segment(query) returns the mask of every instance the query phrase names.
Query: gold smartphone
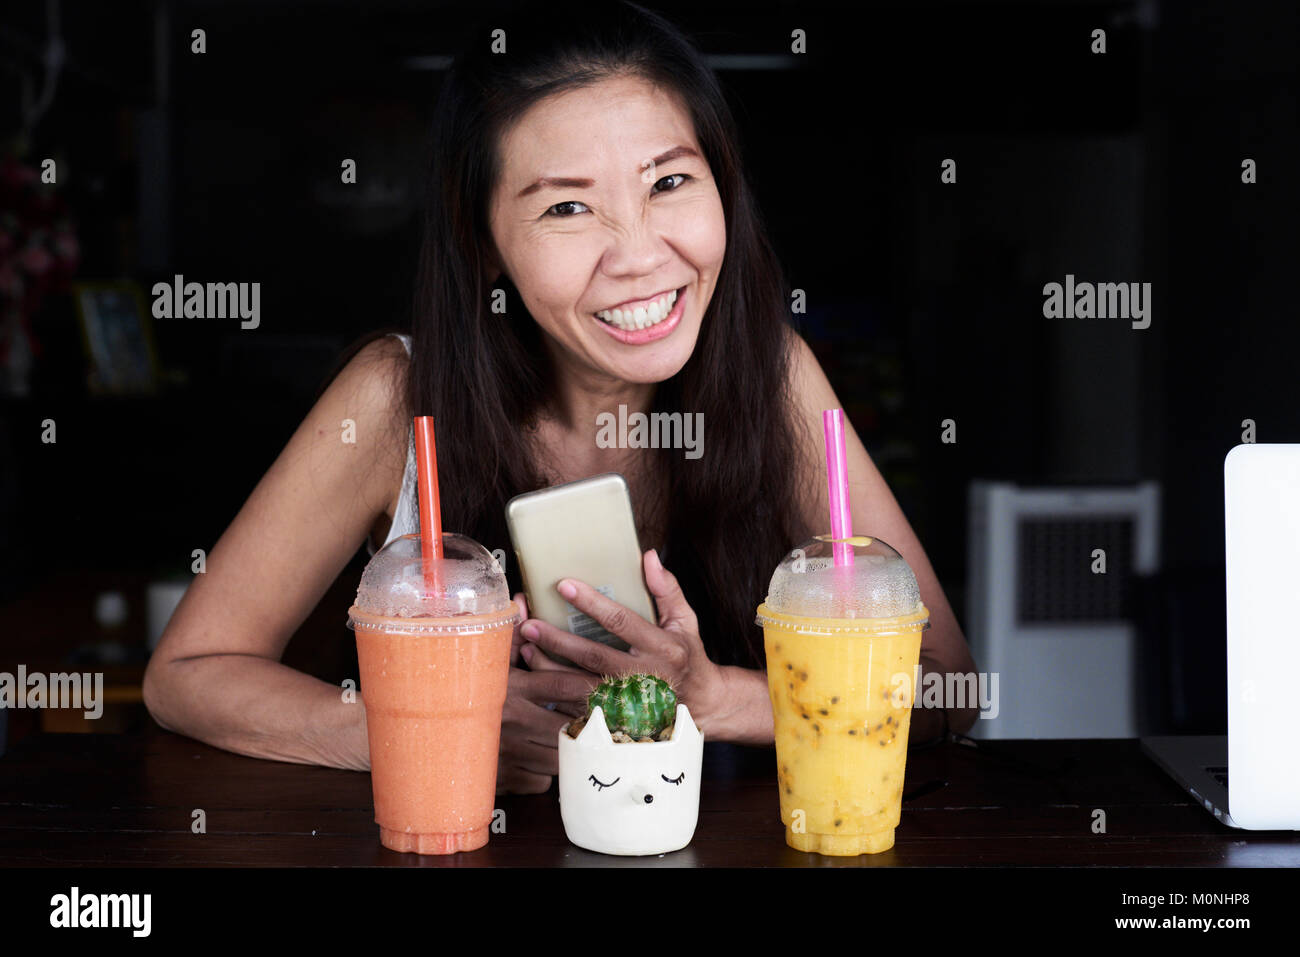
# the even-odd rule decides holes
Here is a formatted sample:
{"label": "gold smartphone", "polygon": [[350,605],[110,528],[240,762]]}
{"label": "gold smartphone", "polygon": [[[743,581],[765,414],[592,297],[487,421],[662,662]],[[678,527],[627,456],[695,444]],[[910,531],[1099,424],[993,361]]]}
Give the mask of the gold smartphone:
{"label": "gold smartphone", "polygon": [[[608,473],[516,496],[507,503],[506,514],[508,529],[519,566],[530,614],[561,629],[626,651],[628,645],[563,598],[554,587],[561,579],[574,577],[653,623],[657,621],[655,606],[643,579],[640,548],[627,483],[620,473]],[[562,664],[572,664],[564,658],[549,655]]]}

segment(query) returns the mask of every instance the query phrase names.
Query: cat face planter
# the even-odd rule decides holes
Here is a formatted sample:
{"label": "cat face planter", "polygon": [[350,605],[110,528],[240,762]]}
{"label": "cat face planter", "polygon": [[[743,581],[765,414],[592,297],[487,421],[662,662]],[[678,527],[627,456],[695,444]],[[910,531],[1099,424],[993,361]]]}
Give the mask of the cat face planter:
{"label": "cat face planter", "polygon": [[558,734],[559,789],[562,818],[568,840],[582,848],[611,855],[654,855],[682,849],[690,842],[697,824],[703,740],[685,705],[677,705],[672,739],[648,743],[615,743],[610,736],[601,708],[596,706],[576,740],[562,728]]}

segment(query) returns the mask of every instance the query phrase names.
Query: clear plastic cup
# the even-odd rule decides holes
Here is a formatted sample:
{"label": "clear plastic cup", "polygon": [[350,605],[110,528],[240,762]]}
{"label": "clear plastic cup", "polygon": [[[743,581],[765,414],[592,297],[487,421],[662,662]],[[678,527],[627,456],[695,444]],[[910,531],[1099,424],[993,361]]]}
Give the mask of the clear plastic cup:
{"label": "clear plastic cup", "polygon": [[[781,816],[788,845],[798,850],[841,856],[883,852],[892,847],[900,815],[912,701],[922,633],[930,620],[913,573],[897,551],[881,540],[862,536],[836,540],[820,535],[791,551],[775,570],[766,601],[757,608],[757,622],[763,626],[769,689],[773,709]],[[850,542],[854,555],[853,565],[833,565],[832,542]]]}
{"label": "clear plastic cup", "polygon": [[499,564],[479,543],[451,532],[442,536],[443,558],[435,562],[436,591],[426,592],[419,533],[396,538],[373,556],[364,571],[347,623],[356,634],[362,698],[366,712],[375,813],[382,845],[397,851],[436,855],[472,850],[487,844],[493,814],[502,710],[506,694],[511,637],[518,614]]}

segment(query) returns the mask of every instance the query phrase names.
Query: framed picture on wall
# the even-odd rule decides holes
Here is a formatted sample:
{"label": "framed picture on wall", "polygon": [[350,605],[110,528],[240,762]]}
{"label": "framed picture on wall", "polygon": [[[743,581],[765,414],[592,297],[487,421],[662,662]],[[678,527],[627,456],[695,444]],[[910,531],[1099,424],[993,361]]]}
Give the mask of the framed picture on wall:
{"label": "framed picture on wall", "polygon": [[156,351],[143,295],[138,284],[126,280],[113,282],[82,282],[73,284],[73,293],[88,363],[87,382],[92,394],[141,394],[155,391],[158,379]]}

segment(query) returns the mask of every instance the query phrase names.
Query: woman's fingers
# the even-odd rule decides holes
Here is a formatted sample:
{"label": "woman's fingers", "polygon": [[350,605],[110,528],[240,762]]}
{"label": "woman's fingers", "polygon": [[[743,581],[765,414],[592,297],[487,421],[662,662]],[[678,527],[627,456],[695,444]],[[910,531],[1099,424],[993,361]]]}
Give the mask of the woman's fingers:
{"label": "woman's fingers", "polygon": [[[573,669],[557,666],[553,669],[532,671],[517,667],[510,668],[507,696],[503,709],[498,766],[498,793],[542,793],[550,787],[552,778],[558,771],[558,734],[571,717],[585,712],[585,701],[598,680]],[[559,703],[554,710],[548,710],[546,703]]]}
{"label": "woman's fingers", "polygon": [[[587,584],[575,579],[562,579],[555,587],[566,600],[600,624],[606,631],[622,639],[633,648],[649,653],[656,651],[662,644],[663,638],[656,626],[621,604],[607,597]],[[586,668],[583,661],[566,654],[569,659]]]}
{"label": "woman's fingers", "polygon": [[568,670],[534,672],[519,668],[511,668],[509,676],[507,706],[516,699],[532,703],[542,707],[550,703],[575,707],[582,706],[598,682],[598,677]]}
{"label": "woman's fingers", "polygon": [[533,672],[545,671],[564,672],[582,676],[590,674],[572,665],[564,665],[554,660],[525,637],[521,650],[521,656]]}
{"label": "woman's fingers", "polygon": [[[531,773],[553,775],[558,773],[558,749],[553,738],[549,747],[522,735],[512,736],[508,743],[503,745],[501,753],[502,759],[512,766]],[[561,719],[560,725],[567,723],[567,719]],[[554,731],[558,737],[559,726]]]}
{"label": "woman's fingers", "polygon": [[507,698],[500,725],[500,750],[497,769],[499,791],[522,793],[538,793],[550,787],[551,777],[559,773],[558,733],[568,722],[568,718],[516,696]]}
{"label": "woman's fingers", "polygon": [[656,551],[651,548],[642,556],[646,583],[654,598],[660,626],[666,628],[677,626],[687,632],[696,632],[698,628],[697,617],[687,601],[675,576],[663,566]]}
{"label": "woman's fingers", "polygon": [[559,655],[575,663],[581,671],[590,674],[593,679],[600,675],[621,674],[635,670],[636,660],[629,654],[594,640],[577,636],[538,619],[530,619],[523,627],[522,632],[525,638],[547,652]]}
{"label": "woman's fingers", "polygon": [[[545,672],[570,674],[590,680],[592,688],[599,679],[597,675],[555,662],[538,647],[530,642],[525,641],[521,649],[522,658],[534,673]],[[580,702],[569,700],[547,701],[546,706],[571,717],[579,717],[586,713],[586,697]]]}
{"label": "woman's fingers", "polygon": [[521,634],[520,629],[524,621],[528,620],[528,610],[526,600],[523,593],[517,593],[512,597],[521,618],[515,623],[512,633],[510,656],[510,666],[517,667],[519,663],[521,647],[525,640]]}

